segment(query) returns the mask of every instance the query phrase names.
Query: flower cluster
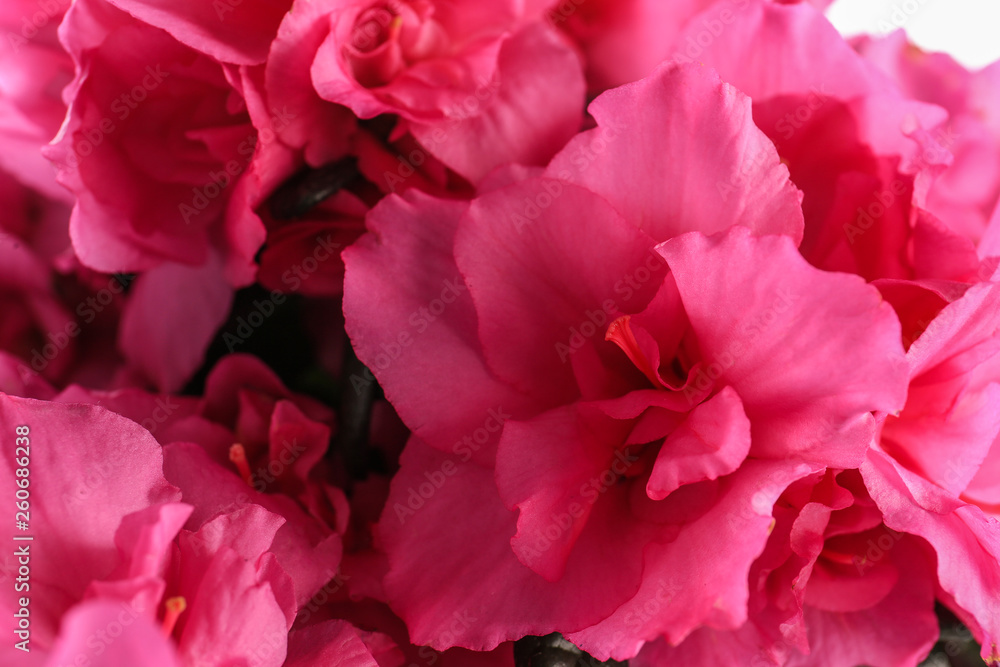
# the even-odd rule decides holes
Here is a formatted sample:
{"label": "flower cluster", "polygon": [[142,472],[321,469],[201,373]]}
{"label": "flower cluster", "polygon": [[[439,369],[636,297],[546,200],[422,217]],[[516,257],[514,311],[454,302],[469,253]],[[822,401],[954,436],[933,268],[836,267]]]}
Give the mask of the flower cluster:
{"label": "flower cluster", "polygon": [[0,15],[0,325],[0,501],[14,538],[0,567],[3,664],[304,667],[528,666],[566,664],[914,667],[947,637],[951,657],[974,640],[982,661],[1000,665],[1000,63],[976,72],[909,44],[904,33],[845,41],[822,15],[827,2],[747,0],[6,0]]}

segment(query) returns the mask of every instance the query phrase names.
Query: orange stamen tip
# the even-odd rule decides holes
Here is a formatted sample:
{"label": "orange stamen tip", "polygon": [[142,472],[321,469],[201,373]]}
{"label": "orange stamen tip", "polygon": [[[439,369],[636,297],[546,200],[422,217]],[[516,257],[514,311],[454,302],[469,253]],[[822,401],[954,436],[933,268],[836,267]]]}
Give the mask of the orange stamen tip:
{"label": "orange stamen tip", "polygon": [[630,326],[631,315],[623,315],[612,322],[606,331],[605,340],[615,343],[628,357],[633,363],[650,381],[656,388],[664,388],[663,384],[642,350]]}
{"label": "orange stamen tip", "polygon": [[163,634],[168,637],[172,634],[180,615],[186,610],[186,599],[182,596],[168,598],[164,603],[165,611],[162,626]]}
{"label": "orange stamen tip", "polygon": [[252,485],[252,473],[246,455],[245,447],[238,443],[234,443],[229,450],[229,460],[234,463],[240,474],[244,480],[248,485]]}
{"label": "orange stamen tip", "polygon": [[397,39],[401,31],[403,24],[403,16],[396,15],[392,20],[389,26],[389,40],[394,41]]}

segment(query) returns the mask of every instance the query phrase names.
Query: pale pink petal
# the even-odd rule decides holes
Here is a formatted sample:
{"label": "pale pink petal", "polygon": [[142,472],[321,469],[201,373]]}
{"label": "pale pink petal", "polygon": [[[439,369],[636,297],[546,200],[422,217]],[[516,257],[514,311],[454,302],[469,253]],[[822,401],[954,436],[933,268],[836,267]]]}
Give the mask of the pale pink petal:
{"label": "pale pink petal", "polygon": [[780,163],[775,147],[752,122],[750,98],[719,80],[717,73],[697,65],[664,65],[644,80],[605,93],[590,105],[599,127],[579,135],[553,160],[546,173],[551,177],[579,184],[606,198],[629,221],[660,242],[688,231],[717,232],[734,225],[744,225],[761,234],[785,233],[799,241],[803,232],[800,193],[790,181],[786,167]]}
{"label": "pale pink petal", "polygon": [[49,667],[83,664],[100,665],[111,667],[127,667],[140,664],[146,667],[182,667],[182,662],[172,641],[165,637],[152,618],[123,604],[102,600],[83,602],[69,611],[63,619],[60,636],[46,663]]}
{"label": "pale pink petal", "polygon": [[[410,191],[404,197],[388,196],[367,218],[372,232],[343,253],[346,269],[344,304],[345,324],[359,358],[371,369],[406,424],[431,445],[446,451],[462,452],[463,460],[480,455],[491,460],[500,426],[507,416],[532,408],[534,402],[496,378],[487,367],[480,345],[473,302],[451,252],[457,221],[468,206],[464,203],[441,201]],[[374,379],[356,375],[347,379],[352,389],[370,383]]]}
{"label": "pale pink petal", "polygon": [[119,330],[119,345],[131,364],[142,372],[161,392],[178,392],[204,361],[205,352],[228,315],[234,292],[221,273],[220,267],[215,262],[199,267],[188,267],[176,264],[162,265],[139,276],[132,287]]}

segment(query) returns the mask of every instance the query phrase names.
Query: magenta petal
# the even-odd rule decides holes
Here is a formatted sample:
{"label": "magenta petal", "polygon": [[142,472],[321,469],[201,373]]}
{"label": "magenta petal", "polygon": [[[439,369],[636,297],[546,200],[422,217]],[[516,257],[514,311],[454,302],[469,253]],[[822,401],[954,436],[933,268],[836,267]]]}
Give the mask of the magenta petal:
{"label": "magenta petal", "polygon": [[[180,492],[163,478],[161,448],[150,434],[132,421],[98,407],[82,405],[63,405],[0,395],[0,422],[9,429],[11,441],[0,457],[0,491],[13,502],[17,488],[15,470],[19,468],[14,436],[16,426],[27,425],[30,464],[31,512],[28,534],[46,548],[34,550],[31,562],[32,588],[33,638],[44,644],[51,643],[59,617],[80,598],[91,581],[109,576],[120,559],[114,537],[125,516],[150,506],[179,500]],[[0,592],[0,605],[6,610],[15,609],[17,595],[12,584]]]}
{"label": "magenta petal", "polygon": [[667,437],[659,452],[646,488],[649,497],[654,500],[661,500],[683,485],[720,477],[736,470],[747,456],[751,442],[750,434],[751,426],[738,395],[732,388],[726,387],[712,398],[696,407],[682,424]]}
{"label": "magenta petal", "polygon": [[141,275],[134,284],[122,317],[119,334],[119,343],[128,360],[163,392],[178,392],[202,363],[208,346],[227,316],[233,299],[233,291],[214,262],[195,268],[172,264],[162,265]]}
{"label": "magenta petal", "polygon": [[[172,642],[166,638],[151,618],[143,614],[137,614],[126,605],[104,600],[94,600],[80,604],[69,611],[63,619],[60,636],[49,657],[47,665],[73,665],[84,664],[120,667],[139,665],[146,667],[182,667],[182,663]],[[119,635],[109,635],[109,628],[122,627]]]}
{"label": "magenta petal", "polygon": [[715,504],[699,518],[683,526],[676,540],[666,544],[653,544],[647,550],[642,585],[639,592],[604,621],[590,628],[569,635],[569,639],[598,658],[629,659],[637,653],[644,641],[662,634],[672,643],[677,644],[700,625],[734,630],[747,619],[748,577],[751,565],[763,550],[773,521],[771,514],[774,502],[791,482],[816,470],[807,465],[787,462],[746,461],[738,471],[718,481],[720,488]]}
{"label": "magenta petal", "polygon": [[927,655],[939,635],[937,618],[934,612],[935,582],[933,568],[915,540],[897,543],[891,554],[894,567],[899,570],[899,582],[886,597],[874,606],[859,611],[843,613],[826,612],[807,606],[804,613],[809,632],[810,656],[796,655],[787,663],[788,667],[854,667],[860,664],[885,665],[914,665]]}
{"label": "magenta petal", "polygon": [[233,550],[223,546],[223,550],[201,565],[205,575],[195,590],[181,589],[187,599],[189,607],[180,636],[179,649],[186,662],[197,663],[201,661],[217,664],[249,664],[252,657],[261,667],[281,667],[286,654],[288,622],[285,613],[275,597],[271,583],[264,578],[256,565],[246,561]]}
{"label": "magenta petal", "polygon": [[[662,261],[651,251],[653,240],[625,220],[601,198],[580,187],[540,178],[490,193],[473,202],[455,237],[455,261],[464,275],[479,318],[479,333],[491,370],[534,399],[539,410],[575,399],[580,391],[569,360],[576,345],[573,330],[584,332],[582,343],[606,345],[603,337],[609,323],[621,312],[639,312],[654,295],[665,273]],[[542,202],[546,207],[533,212],[525,203]],[[644,283],[636,282],[637,275],[646,279]]]}
{"label": "magenta petal", "polygon": [[238,508],[260,506],[284,520],[269,550],[274,553],[283,569],[293,579],[295,599],[302,606],[335,574],[342,550],[340,537],[326,526],[307,514],[294,500],[283,495],[258,493],[239,477],[235,469],[227,470],[210,460],[204,450],[197,445],[179,442],[164,447],[164,471],[167,477],[181,488],[187,501],[196,507],[188,525],[198,527],[221,512],[231,512]]}
{"label": "magenta petal", "polygon": [[[402,456],[402,468],[393,480],[391,493],[378,527],[389,558],[390,569],[384,584],[392,607],[407,623],[413,642],[443,649],[454,645],[482,651],[529,634],[543,635],[556,630],[570,631],[591,625],[609,614],[634,593],[640,572],[633,564],[610,566],[603,560],[605,533],[583,534],[566,567],[565,575],[557,582],[549,582],[519,562],[510,548],[509,540],[515,533],[516,514],[506,509],[498,498],[492,470],[470,463],[461,463],[412,438]],[[611,490],[598,504],[607,504],[615,512],[628,510],[611,503]],[[602,520],[610,525],[611,515]],[[580,605],[581,595],[588,601]]]}
{"label": "magenta petal", "polygon": [[255,0],[252,6],[242,4],[242,0],[221,0],[217,2],[206,2],[199,0],[111,0],[112,4],[145,22],[165,30],[182,43],[224,62],[246,65],[263,63],[280,22],[291,6],[291,0]]}
{"label": "magenta petal", "polygon": [[928,482],[906,473],[884,453],[872,449],[861,469],[867,488],[885,517],[885,523],[889,528],[921,537],[931,545],[937,556],[937,576],[940,587],[969,618],[966,622],[978,625],[977,639],[982,643],[982,655],[986,660],[1000,661],[1000,616],[997,612],[997,601],[1000,597],[1000,541],[996,537],[997,521],[973,506],[962,505],[955,509],[930,501],[943,493]]}
{"label": "magenta petal", "polygon": [[663,640],[647,643],[636,657],[629,662],[630,667],[660,667],[664,665],[746,665],[753,667],[785,667],[780,653],[769,650],[769,642],[755,626],[751,620],[736,630],[728,631],[703,627],[693,632],[676,647]]}
{"label": "magenta petal", "polygon": [[283,667],[380,667],[360,636],[359,631],[348,622],[340,620],[332,620],[319,623],[293,631],[288,637],[288,658]]}
{"label": "magenta petal", "polygon": [[[466,451],[492,460],[496,434],[505,417],[533,408],[534,402],[496,378],[487,367],[480,345],[476,314],[464,280],[453,258],[452,244],[458,220],[468,205],[464,203],[438,200],[410,190],[404,197],[388,196],[370,214],[367,221],[372,231],[343,253],[346,268],[344,301],[345,325],[359,358],[372,370],[405,423],[430,445],[446,451]],[[362,375],[349,378],[352,386],[371,381]],[[483,432],[487,439],[470,440]]]}
{"label": "magenta petal", "polygon": [[487,90],[490,97],[483,102],[484,110],[466,119],[450,121],[442,128],[440,123],[413,123],[412,131],[417,140],[442,162],[474,184],[496,167],[511,163],[543,166],[577,133],[583,120],[584,82],[577,55],[551,27],[538,23],[529,26],[504,42],[500,52],[496,80]]}
{"label": "magenta petal", "polygon": [[[898,318],[876,289],[857,276],[822,272],[808,265],[787,237],[773,236],[754,238],[746,228],[736,227],[727,234],[710,237],[692,233],[658,246],[670,265],[710,376],[736,389],[753,426],[753,455],[784,458],[792,454],[846,469],[860,464],[868,444],[871,411],[896,412],[905,400],[907,368],[902,347]],[[849,440],[832,436],[847,427],[860,430]]]}
{"label": "magenta petal", "polygon": [[614,501],[605,501],[604,496],[623,476],[638,456],[615,447],[615,443],[622,443],[630,427],[629,423],[609,419],[599,414],[589,414],[586,408],[569,406],[551,410],[527,422],[508,422],[501,437],[497,455],[496,482],[500,497],[508,508],[519,510],[517,533],[510,541],[511,548],[522,563],[552,583],[562,578],[574,548],[586,528],[592,534],[606,531],[607,550],[620,554],[610,558],[620,570],[639,570],[645,534],[627,512],[613,516],[611,525],[603,524]]}
{"label": "magenta petal", "polygon": [[720,80],[715,72],[696,65],[662,66],[646,79],[605,93],[590,105],[599,127],[575,137],[551,163],[548,176],[579,184],[607,199],[624,217],[660,242],[692,230],[709,234],[742,224],[760,234],[788,234],[798,243],[804,230],[799,194],[771,141],[753,123],[750,98]]}
{"label": "magenta petal", "polygon": [[[693,58],[718,70],[724,79],[755,99],[762,99],[784,94],[795,94],[813,89],[827,95],[845,99],[892,87],[891,83],[858,55],[823,15],[806,2],[752,2],[738,13],[738,21],[725,28],[724,38],[712,40],[708,46],[699,48]],[[696,42],[705,29],[696,15],[677,39],[679,43]],[[708,9],[704,15],[710,15],[714,9]]]}

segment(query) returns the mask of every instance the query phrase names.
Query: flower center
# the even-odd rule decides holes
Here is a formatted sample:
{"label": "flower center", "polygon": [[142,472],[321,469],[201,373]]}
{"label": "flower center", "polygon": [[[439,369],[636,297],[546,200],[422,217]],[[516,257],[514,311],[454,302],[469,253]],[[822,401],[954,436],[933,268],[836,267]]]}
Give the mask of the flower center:
{"label": "flower center", "polygon": [[665,388],[664,384],[660,381],[659,376],[646,355],[642,350],[630,325],[631,315],[623,315],[610,324],[606,333],[605,340],[615,343],[633,363],[650,381],[656,387],[661,389]]}
{"label": "flower center", "polygon": [[393,41],[397,39],[402,26],[402,18],[386,6],[378,6],[367,9],[358,17],[353,30],[351,44],[356,52],[364,54],[370,53],[388,41]]}

